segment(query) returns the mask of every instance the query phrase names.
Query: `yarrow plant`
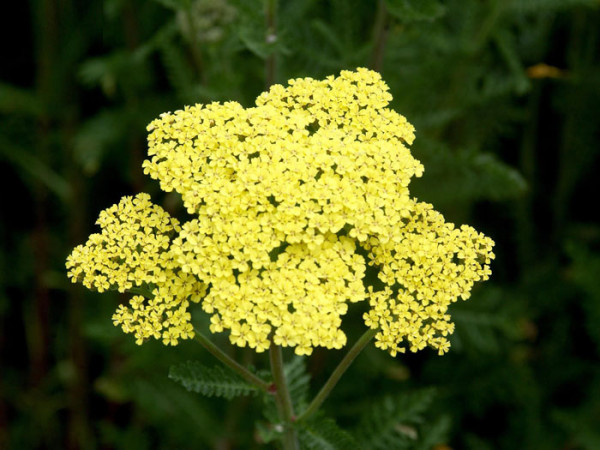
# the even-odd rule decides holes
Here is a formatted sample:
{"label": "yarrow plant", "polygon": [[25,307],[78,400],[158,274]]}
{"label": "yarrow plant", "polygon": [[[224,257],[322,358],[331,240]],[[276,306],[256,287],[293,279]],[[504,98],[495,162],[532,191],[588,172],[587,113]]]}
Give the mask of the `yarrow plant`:
{"label": "yarrow plant", "polygon": [[[66,262],[70,279],[100,292],[110,289],[135,293],[127,306],[120,306],[113,317],[114,323],[135,336],[138,345],[153,337],[168,345],[195,337],[209,347],[209,341],[193,327],[189,307],[197,302],[210,317],[211,333],[227,332],[232,344],[261,352],[272,349],[272,363],[277,366],[281,347],[292,347],[297,355],[308,355],[317,347],[340,349],[348,343],[341,326],[350,303],[369,303],[363,318],[368,331],[354,347],[351,359],[374,336],[376,346],[394,355],[407,349],[414,352],[430,346],[441,355],[449,350],[448,336],[455,329],[447,308],[459,298],[467,299],[475,281],[489,279],[493,241],[466,224],[456,228],[430,205],[412,198],[408,189],[412,177],[421,177],[424,169],[407,148],[414,140],[414,127],[401,115],[387,107],[392,98],[379,73],[360,68],[321,80],[307,78],[290,80],[287,86],[275,85],[257,98],[255,107],[245,108],[235,102],[191,106],[175,112],[163,114],[148,126],[149,158],[142,164],[146,174],[160,182],[161,190],[178,192],[193,219],[181,224],[143,193],[122,199],[120,203],[102,212],[97,222],[102,232],[91,235],[87,243],[75,248]],[[249,381],[247,369],[221,358]],[[282,397],[280,404],[284,422],[292,419]],[[365,275],[369,267],[377,272],[377,282],[369,281]],[[284,390],[277,375],[274,370],[275,385]]]}

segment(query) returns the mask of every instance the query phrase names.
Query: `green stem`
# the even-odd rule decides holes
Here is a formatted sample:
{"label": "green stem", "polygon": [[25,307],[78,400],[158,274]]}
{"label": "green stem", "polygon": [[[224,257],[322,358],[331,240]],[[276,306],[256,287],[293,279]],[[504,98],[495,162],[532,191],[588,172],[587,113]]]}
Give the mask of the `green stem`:
{"label": "green stem", "polygon": [[[139,286],[137,287],[132,287],[127,290],[127,292],[133,294],[137,295],[141,295],[146,298],[149,299],[153,299],[155,295],[151,292],[154,290],[154,287],[149,287]],[[117,290],[117,288],[112,286],[110,290]]]}
{"label": "green stem", "polygon": [[372,339],[379,330],[368,329],[358,340],[338,365],[320,391],[307,408],[297,419],[297,421],[305,420],[311,415],[316,412],[335,386],[341,377],[356,357]]}
{"label": "green stem", "polygon": [[276,402],[280,417],[284,422],[285,429],[283,438],[285,450],[295,450],[299,449],[298,443],[295,431],[291,424],[295,419],[292,403],[285,376],[283,362],[281,347],[271,343],[270,352],[270,363],[276,391],[275,390]]}
{"label": "green stem", "polygon": [[200,343],[203,347],[224,364],[250,383],[256,386],[263,391],[268,392],[270,387],[270,384],[261,379],[252,373],[247,369],[238,363],[226,354],[199,331],[195,327],[194,330],[195,334],[194,339]]}
{"label": "green stem", "polygon": [[371,68],[376,71],[381,72],[382,68],[386,41],[387,39],[387,12],[385,2],[384,0],[379,0],[377,8],[375,23],[374,25],[373,38],[374,47],[371,59]]}

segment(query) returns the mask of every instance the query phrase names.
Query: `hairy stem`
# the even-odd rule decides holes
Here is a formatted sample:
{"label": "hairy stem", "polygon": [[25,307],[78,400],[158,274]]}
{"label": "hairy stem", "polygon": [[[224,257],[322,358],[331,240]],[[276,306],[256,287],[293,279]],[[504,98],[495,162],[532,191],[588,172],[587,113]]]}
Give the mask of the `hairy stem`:
{"label": "hairy stem", "polygon": [[372,339],[379,330],[368,329],[358,340],[341,361],[333,372],[330,377],[307,408],[297,419],[299,421],[307,419],[311,415],[316,412],[335,386],[341,377],[356,357]]}

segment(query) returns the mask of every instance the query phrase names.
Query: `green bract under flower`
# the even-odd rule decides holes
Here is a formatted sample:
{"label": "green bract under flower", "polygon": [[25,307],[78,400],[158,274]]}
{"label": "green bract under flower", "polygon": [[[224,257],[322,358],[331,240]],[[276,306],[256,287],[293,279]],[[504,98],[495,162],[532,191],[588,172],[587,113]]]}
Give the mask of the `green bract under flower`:
{"label": "green bract under flower", "polygon": [[[149,159],[144,162],[145,173],[160,181],[161,189],[181,193],[185,207],[196,217],[182,226],[167,216],[162,220],[177,237],[165,240],[162,228],[144,227],[143,239],[158,239],[160,245],[139,245],[125,252],[121,266],[114,235],[147,217],[155,217],[159,207],[148,204],[145,211],[113,210],[117,222],[100,221],[103,235],[92,235],[85,247],[77,247],[69,259],[70,278],[101,290],[113,285],[123,288],[151,283],[158,290],[146,304],[139,296],[132,299],[133,310],[121,308],[114,320],[142,337],[159,336],[149,331],[147,322],[129,319],[141,310],[156,308],[165,301],[180,305],[178,311],[202,295],[201,306],[211,316],[211,332],[230,331],[230,342],[262,351],[269,347],[271,339],[278,345],[294,347],[297,354],[311,354],[313,347],[341,348],[347,341],[339,326],[350,302],[368,301],[371,309],[363,316],[368,327],[379,330],[376,345],[394,355],[406,347],[414,352],[430,345],[442,354],[450,347],[446,336],[454,330],[446,308],[459,297],[467,298],[475,281],[488,279],[493,241],[467,225],[456,229],[428,204],[411,199],[408,188],[411,178],[423,174],[423,167],[406,148],[414,140],[414,128],[402,116],[386,107],[392,98],[379,74],[363,68],[323,80],[303,79],[290,80],[287,87],[276,85],[258,97],[255,108],[245,108],[234,102],[194,106],[163,115],[149,125]],[[160,296],[160,283],[129,259],[168,260],[158,275],[186,281],[170,284],[169,296]],[[175,337],[191,337],[189,314],[181,314],[167,323],[163,335],[173,328],[188,330]],[[376,290],[364,283],[366,263],[375,267],[385,288]],[[94,261],[111,260],[109,265]]]}

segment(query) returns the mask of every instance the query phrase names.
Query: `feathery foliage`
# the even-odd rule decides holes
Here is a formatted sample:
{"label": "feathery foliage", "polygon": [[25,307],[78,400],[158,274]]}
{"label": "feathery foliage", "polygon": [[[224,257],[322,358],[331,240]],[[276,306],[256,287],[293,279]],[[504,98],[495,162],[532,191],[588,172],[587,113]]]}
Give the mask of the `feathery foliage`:
{"label": "feathery foliage", "polygon": [[310,384],[310,375],[306,369],[306,359],[295,355],[291,361],[284,365],[284,370],[290,393],[290,396],[297,415],[301,413],[307,406]]}
{"label": "feathery foliage", "polygon": [[181,384],[189,391],[199,393],[206,396],[215,396],[230,399],[238,396],[242,396],[256,393],[257,388],[243,380],[235,374],[220,366],[208,367],[197,361],[186,361],[188,362],[173,366],[169,371],[169,377]]}
{"label": "feathery foliage", "polygon": [[298,436],[301,447],[310,450],[339,450],[352,449],[361,450],[361,446],[359,442],[354,439],[352,435],[340,428],[333,419],[317,414],[310,419],[297,424],[298,432]]}
{"label": "feathery foliage", "polygon": [[418,427],[424,422],[424,414],[430,407],[436,395],[435,389],[429,388],[405,393],[393,397],[387,396],[375,401],[371,407],[363,413],[357,431],[357,435],[363,447],[372,449],[409,448],[422,437],[422,433]]}

